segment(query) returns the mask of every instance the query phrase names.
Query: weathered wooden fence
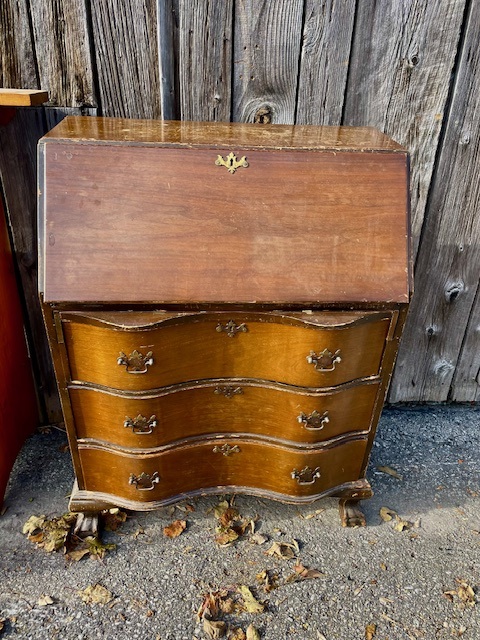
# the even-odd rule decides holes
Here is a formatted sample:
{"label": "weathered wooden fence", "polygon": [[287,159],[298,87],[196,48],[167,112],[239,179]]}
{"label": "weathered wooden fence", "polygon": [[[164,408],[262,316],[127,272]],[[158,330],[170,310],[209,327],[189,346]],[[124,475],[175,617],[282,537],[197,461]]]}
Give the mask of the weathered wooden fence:
{"label": "weathered wooden fence", "polygon": [[252,0],[0,0],[0,86],[48,89],[49,107],[24,111],[0,131],[0,176],[21,275],[46,419],[58,419],[58,406],[36,298],[35,141],[67,113],[154,118],[377,126],[406,146],[412,155],[411,203],[416,263],[416,291],[397,365],[389,401],[478,401],[480,397],[480,311],[479,288],[480,258],[480,128],[477,123],[480,112],[480,3],[468,0]]}

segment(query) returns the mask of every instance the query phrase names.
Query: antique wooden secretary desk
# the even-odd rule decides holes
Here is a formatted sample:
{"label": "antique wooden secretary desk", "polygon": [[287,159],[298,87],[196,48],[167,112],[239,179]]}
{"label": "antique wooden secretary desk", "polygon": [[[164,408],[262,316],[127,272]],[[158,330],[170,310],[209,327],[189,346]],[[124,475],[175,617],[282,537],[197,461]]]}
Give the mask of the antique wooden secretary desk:
{"label": "antique wooden secretary desk", "polygon": [[365,523],[355,503],[372,495],[365,473],[377,423],[389,382],[411,292],[408,202],[408,158],[405,150],[375,129],[357,128],[144,121],[69,116],[40,141],[40,290],[77,480],[71,498],[71,510],[93,513],[114,505],[137,510],[152,509],[193,495],[236,492],[259,495],[294,503],[338,495],[344,525]]}

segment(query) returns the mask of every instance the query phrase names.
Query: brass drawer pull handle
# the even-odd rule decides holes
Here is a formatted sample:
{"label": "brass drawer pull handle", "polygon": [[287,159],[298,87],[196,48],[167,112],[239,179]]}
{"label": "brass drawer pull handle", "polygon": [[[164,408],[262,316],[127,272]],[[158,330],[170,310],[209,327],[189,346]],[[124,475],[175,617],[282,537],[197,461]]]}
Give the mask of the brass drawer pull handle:
{"label": "brass drawer pull handle", "polygon": [[148,366],[152,365],[154,361],[153,356],[153,352],[150,351],[145,355],[135,349],[128,357],[124,352],[120,352],[117,362],[118,366],[125,366],[127,373],[134,374],[143,374],[148,372]]}
{"label": "brass drawer pull handle", "polygon": [[213,448],[213,452],[216,453],[220,453],[227,457],[233,454],[234,453],[240,453],[240,447],[237,445],[231,446],[227,444],[225,444],[220,447],[221,446],[216,446]]}
{"label": "brass drawer pull handle", "polygon": [[155,415],[153,415],[148,419],[140,414],[139,414],[134,418],[126,417],[124,423],[124,427],[131,428],[133,433],[141,435],[146,435],[151,434],[157,425],[157,420]]}
{"label": "brass drawer pull handle", "polygon": [[129,485],[135,485],[136,489],[140,491],[149,491],[154,489],[156,484],[160,482],[159,472],[155,472],[151,475],[143,472],[138,476],[133,475],[135,474],[131,474],[129,478]]}
{"label": "brass drawer pull handle", "polygon": [[235,395],[239,395],[243,394],[243,389],[240,387],[230,386],[232,385],[220,386],[220,385],[215,387],[214,393],[217,395],[222,395],[227,398],[231,398]]}
{"label": "brass drawer pull handle", "polygon": [[320,476],[320,470],[317,466],[313,471],[310,467],[306,466],[301,471],[293,470],[291,474],[292,479],[297,480],[298,485],[313,485]]}
{"label": "brass drawer pull handle", "polygon": [[236,156],[233,152],[229,152],[231,153],[224,159],[221,155],[218,155],[214,165],[226,167],[229,173],[234,174],[238,168],[242,167],[246,168],[250,165],[244,155],[239,161]]}
{"label": "brass drawer pull handle", "polygon": [[323,372],[333,371],[337,364],[341,362],[340,350],[338,350],[334,353],[327,349],[324,349],[320,354],[316,354],[314,351],[310,351],[310,355],[306,357],[308,363],[314,365],[315,370]]}
{"label": "brass drawer pull handle", "polygon": [[248,330],[247,326],[244,322],[238,325],[232,320],[230,320],[225,324],[219,323],[216,327],[216,331],[220,333],[225,332],[230,337],[234,337],[237,333],[242,332],[247,332]]}
{"label": "brass drawer pull handle", "polygon": [[297,418],[298,422],[303,425],[305,429],[315,431],[319,431],[323,429],[325,425],[329,423],[329,419],[328,410],[321,414],[315,409],[309,416],[302,412]]}

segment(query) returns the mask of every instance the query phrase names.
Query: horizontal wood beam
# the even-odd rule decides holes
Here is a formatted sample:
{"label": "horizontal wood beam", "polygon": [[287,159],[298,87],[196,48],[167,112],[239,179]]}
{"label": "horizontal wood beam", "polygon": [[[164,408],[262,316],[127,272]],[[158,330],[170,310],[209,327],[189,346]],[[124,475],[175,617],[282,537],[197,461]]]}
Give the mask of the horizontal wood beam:
{"label": "horizontal wood beam", "polygon": [[19,107],[38,106],[48,101],[48,91],[24,89],[14,89],[0,88],[0,107]]}

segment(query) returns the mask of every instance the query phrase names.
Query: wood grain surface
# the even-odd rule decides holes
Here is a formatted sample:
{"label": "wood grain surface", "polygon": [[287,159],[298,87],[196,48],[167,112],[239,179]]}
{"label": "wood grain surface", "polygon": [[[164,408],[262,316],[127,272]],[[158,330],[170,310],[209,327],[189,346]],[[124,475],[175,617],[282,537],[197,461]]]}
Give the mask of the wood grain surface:
{"label": "wood grain surface", "polygon": [[222,0],[222,2],[211,2],[211,0],[198,0],[194,4],[188,0],[178,0],[178,71],[180,98],[180,120],[188,120],[229,121],[231,112],[231,85],[233,0]]}
{"label": "wood grain surface", "polygon": [[[231,337],[217,329],[220,322],[224,326],[232,319],[238,326],[244,322],[246,317],[239,313],[200,315],[178,325],[167,324],[154,330],[124,331],[79,323],[67,318],[62,327],[69,359],[71,379],[131,391],[141,391],[192,380],[216,378],[253,378],[309,387],[328,387],[359,378],[377,375],[389,326],[389,318],[371,315],[368,322],[350,327],[316,328],[312,326],[294,326],[268,321],[268,315],[245,323],[247,330]],[[121,352],[128,356],[136,350],[145,356],[152,351],[153,363],[144,374],[130,374],[124,366],[116,363]],[[341,361],[327,371],[320,371],[306,361],[311,352],[320,353],[326,349],[333,353],[340,352]]]}
{"label": "wood grain surface", "polygon": [[[96,389],[70,385],[69,393],[75,418],[75,428],[78,439],[96,439],[131,448],[153,448],[178,440],[216,433],[242,433],[308,444],[318,443],[352,431],[367,431],[370,427],[371,417],[379,386],[377,382],[338,389],[325,393],[262,384],[248,380],[235,379],[226,381],[222,379],[159,392],[156,396],[141,397],[135,396],[126,397]],[[134,420],[139,414],[148,420],[153,416],[156,423],[150,434],[136,434],[131,427],[124,427],[126,419]],[[315,411],[329,418],[320,429],[309,430],[298,419],[300,415],[310,416]]]}
{"label": "wood grain surface", "polygon": [[292,124],[295,120],[296,92],[301,40],[303,13],[303,0],[244,0],[235,4],[233,82],[233,120],[243,122],[276,123]]}
{"label": "wood grain surface", "polygon": [[296,114],[295,123],[302,124],[336,125],[341,124],[348,70],[355,14],[355,0],[338,1],[332,0],[306,0],[300,65],[299,70]]}
{"label": "wood grain surface", "polygon": [[407,207],[407,167],[404,153],[289,153],[285,151],[261,151],[233,148],[239,158],[247,155],[249,166],[231,175],[225,167],[217,166],[218,149],[207,150],[139,147],[96,145],[50,143],[45,145],[45,235],[41,240],[43,247],[45,301],[164,302],[237,302],[318,304],[328,302],[407,302],[409,298],[409,273]]}
{"label": "wood grain surface", "polygon": [[[480,216],[471,213],[480,209],[480,187],[478,179],[478,148],[480,137],[476,121],[480,106],[480,56],[476,38],[480,25],[480,8],[476,3],[472,7],[451,106],[451,111],[435,178],[427,220],[417,267],[416,292],[398,361],[396,382],[393,392],[393,399],[410,400],[419,397],[427,397],[433,401],[443,402],[451,398],[462,401],[474,401],[479,399],[479,373],[480,368],[478,323],[480,260]],[[459,370],[452,387],[452,381],[457,365]]]}
{"label": "wood grain surface", "polygon": [[114,3],[107,0],[91,0],[91,9],[96,66],[99,90],[99,98],[103,114],[107,116],[142,118],[161,118],[160,86],[158,54],[157,23],[157,4],[155,0],[118,0]]}
{"label": "wood grain surface", "polygon": [[49,91],[49,101],[55,105],[65,105],[76,107],[85,105],[95,107],[96,103],[90,42],[90,38],[86,0],[78,0],[72,3],[66,3],[61,0],[38,0],[29,3],[29,7],[35,51],[36,60],[41,88]]}
{"label": "wood grain surface", "polygon": [[358,2],[345,103],[344,124],[353,125],[371,124],[392,135],[410,150],[412,161],[411,194],[413,252],[416,256],[437,148],[448,97],[449,82],[455,60],[465,4],[465,0],[449,1],[408,3],[400,2]]}
{"label": "wood grain surface", "polygon": [[[239,439],[231,440],[214,439],[204,443],[176,449],[164,454],[136,455],[112,451],[106,448],[80,445],[79,449],[86,485],[79,488],[113,494],[131,500],[152,501],[220,485],[234,485],[257,488],[266,491],[273,491],[293,496],[306,496],[319,493],[327,489],[358,479],[367,442],[363,439],[350,441],[327,450],[308,452],[299,452],[288,448]],[[160,475],[160,482],[150,491],[141,491],[129,483],[130,475],[151,474],[156,472]],[[313,470],[319,467],[320,478],[310,485],[300,485],[290,476],[294,470],[301,471],[307,465]],[[220,447],[226,444],[237,445],[241,451],[228,456],[212,451],[216,447]]]}
{"label": "wood grain surface", "polygon": [[31,36],[29,20],[29,0],[1,0],[0,5],[0,63],[0,87],[8,87],[20,89],[29,88],[40,88],[35,50]]}

